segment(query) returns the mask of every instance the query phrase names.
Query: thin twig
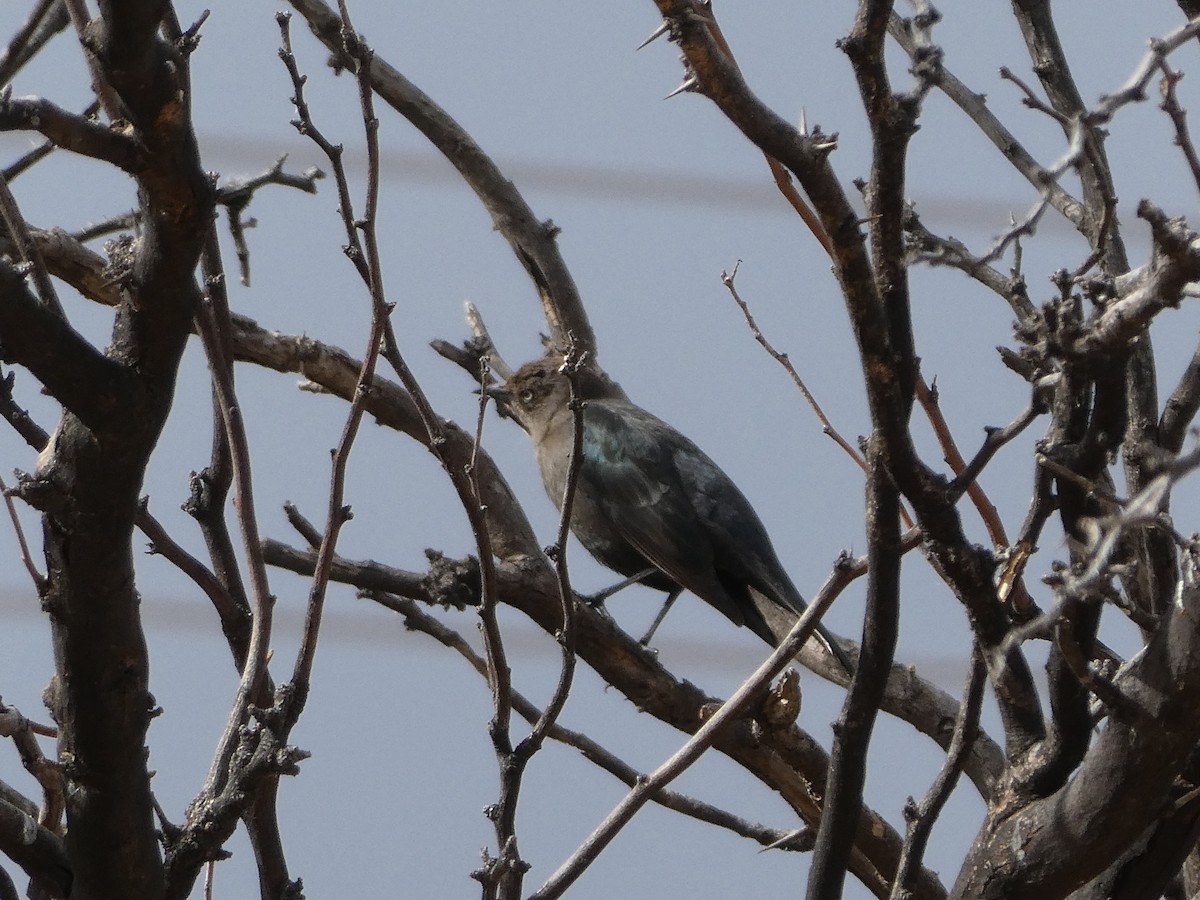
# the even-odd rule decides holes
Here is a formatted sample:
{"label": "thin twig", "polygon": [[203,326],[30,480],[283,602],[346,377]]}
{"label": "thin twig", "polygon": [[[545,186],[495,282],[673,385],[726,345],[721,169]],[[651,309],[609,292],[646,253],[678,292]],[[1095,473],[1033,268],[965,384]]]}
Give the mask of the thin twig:
{"label": "thin twig", "polygon": [[[532,279],[555,340],[564,345],[569,331],[586,350],[595,351],[595,337],[576,287],[554,239],[559,230],[552,223],[538,218],[507,178],[467,132],[431,99],[385,60],[374,55],[369,71],[373,87],[381,99],[407,119],[445,156],[480,199],[498,231],[509,242],[515,256]],[[343,68],[354,69],[353,57],[343,38],[343,24],[339,16],[322,0],[290,0],[291,5],[304,17],[312,31]]]}
{"label": "thin twig", "polygon": [[9,84],[24,65],[38,54],[43,46],[57,33],[64,30],[69,21],[66,9],[59,0],[37,0],[23,25],[17,30],[0,56],[0,84]]}
{"label": "thin twig", "polygon": [[[1077,227],[1083,222],[1083,205],[1058,184],[1046,185],[1043,177],[1044,169],[1017,138],[997,117],[987,104],[985,95],[968,87],[948,70],[942,62],[936,69],[936,85],[981,131],[1027,181],[1038,189],[1048,188],[1051,205],[1070,222]],[[919,50],[918,45],[901,17],[893,12],[888,25],[889,33],[916,63]]]}
{"label": "thin twig", "polygon": [[0,176],[0,220],[17,249],[19,256],[28,266],[42,304],[65,319],[65,314],[37,243],[32,239],[26,222],[8,186],[7,180]]}
{"label": "thin twig", "polygon": [[[916,383],[916,396],[937,438],[945,460],[957,477],[967,468],[938,403],[936,391],[930,389],[923,376],[919,374]],[[974,480],[977,471],[971,479],[964,482],[964,487],[984,522],[994,546],[1007,546],[1007,539],[1003,524],[994,505]],[[953,497],[961,496],[961,489]]]}
{"label": "thin twig", "polygon": [[0,477],[0,492],[3,496],[19,547],[20,558],[32,580],[36,591],[39,597],[43,595],[48,585],[47,578],[38,569],[32,558],[12,497],[4,480]]}
{"label": "thin twig", "polygon": [[[1031,400],[1024,410],[1008,425],[1001,428],[987,428],[983,445],[969,463],[964,465],[961,457],[948,432],[949,444],[943,442],[943,450],[954,457],[951,467],[956,477],[947,490],[956,498],[964,492],[968,492],[988,527],[989,533],[996,547],[1008,546],[1003,524],[994,506],[978,486],[977,479],[982,470],[1000,449],[1018,436],[1035,420],[1048,412],[1052,393],[1059,380],[1059,375],[1053,374],[1040,379],[1033,387]],[[918,391],[929,391],[921,378]],[[942,425],[946,425],[938,410],[938,418]]]}
{"label": "thin twig", "polygon": [[1087,550],[1087,565],[1078,573],[1068,573],[1062,580],[1055,605],[1008,634],[996,653],[1001,655],[1033,636],[1045,635],[1062,617],[1065,605],[1078,601],[1089,602],[1091,598],[1102,595],[1098,589],[1111,577],[1108,565],[1128,530],[1144,525],[1157,523],[1163,505],[1174,486],[1189,473],[1200,467],[1200,446],[1172,461],[1137,494],[1118,506],[1114,514],[1098,522],[1101,529]]}
{"label": "thin twig", "polygon": [[1065,128],[1070,124],[1068,118],[1055,110],[1039,98],[1030,86],[1016,75],[1006,66],[1002,66],[999,71],[1000,78],[1011,82],[1016,85],[1023,95],[1022,103],[1029,108],[1042,113],[1051,118],[1061,126]]}
{"label": "thin twig", "polygon": [[[303,706],[310,680],[329,577],[340,529],[350,517],[349,509],[343,506],[346,467],[364,412],[364,402],[373,379],[390,310],[385,298],[382,269],[376,253],[367,260],[372,317],[367,347],[341,438],[334,453],[325,530],[318,551],[318,559],[306,609],[304,629],[293,672],[291,684],[299,701],[288,713],[288,721],[295,722]],[[365,94],[360,90],[361,109],[367,146],[368,174],[364,215],[356,224],[370,244],[374,242],[378,206],[379,172],[377,125],[371,108],[369,86]],[[281,174],[283,159],[275,167]]]}
{"label": "thin twig", "polygon": [[1200,191],[1200,161],[1190,135],[1186,121],[1186,112],[1178,101],[1176,86],[1183,77],[1183,72],[1172,70],[1164,60],[1160,67],[1163,76],[1160,85],[1162,100],[1159,107],[1170,117],[1175,133],[1174,141],[1183,154],[1193,178],[1194,185]]}
{"label": "thin twig", "polygon": [[137,231],[141,224],[139,211],[132,210],[125,213],[118,214],[96,223],[91,224],[71,234],[74,239],[82,244],[108,234],[130,230]]}
{"label": "thin twig", "polygon": [[175,541],[161,524],[149,511],[149,498],[144,497],[139,504],[136,520],[138,527],[150,541],[149,552],[163,557],[191,579],[209,598],[223,623],[228,622],[240,613],[228,589],[209,568]]}
{"label": "thin twig", "polygon": [[58,764],[46,758],[34,735],[40,735],[58,738],[58,731],[48,726],[39,725],[21,714],[17,708],[0,703],[0,736],[11,737],[24,767],[37,781],[42,789],[42,803],[38,818],[39,824],[56,834],[63,834],[63,816],[65,812],[65,784],[62,770]]}
{"label": "thin twig", "polygon": [[1065,609],[1063,614],[1055,624],[1055,642],[1068,668],[1079,683],[1094,695],[1103,708],[1114,713],[1127,721],[1135,722],[1141,727],[1154,729],[1156,723],[1153,713],[1138,704],[1123,693],[1119,686],[1108,678],[1091,668],[1079,645],[1075,632],[1074,617]]}
{"label": "thin twig", "polygon": [[[738,260],[730,273],[723,270],[720,277],[722,282],[741,311],[754,338],[769,356],[783,367],[799,390],[819,421],[825,434],[835,441],[865,474],[866,464],[859,450],[851,445],[832,424],[798,373],[791,361],[789,354],[776,350],[760,329],[747,303],[740,295],[734,283],[742,261]],[[902,516],[907,528],[912,528],[912,522],[906,510],[902,509]]]}
{"label": "thin twig", "polygon": [[901,855],[889,900],[913,900],[912,886],[921,865],[932,828],[958,782],[972,745],[977,735],[987,672],[982,655],[977,645],[972,654],[967,683],[948,751],[942,766],[919,806],[915,805],[910,797],[905,809],[908,826]]}
{"label": "thin twig", "polygon": [[1020,274],[1020,245],[1015,243],[1013,272],[1007,276],[972,254],[963,242],[955,238],[936,235],[923,224],[914,206],[910,204],[906,210],[904,225],[907,238],[907,256],[913,262],[919,262],[932,266],[947,266],[961,271],[1003,298],[1021,323],[1028,323],[1036,314],[1036,309],[1029,299],[1026,285]]}
{"label": "thin twig", "polygon": [[1103,502],[1117,508],[1124,507],[1128,501],[1118,496],[1105,486],[1092,481],[1065,466],[1043,453],[1037,453],[1035,457],[1035,461],[1039,467],[1044,468],[1058,478],[1071,482],[1086,492],[1086,496]]}
{"label": "thin twig", "polygon": [[85,0],[63,0],[80,43],[91,77],[93,90],[110,122],[115,123],[123,118],[123,105],[118,95],[109,82],[99,61],[91,49],[88,35],[90,23]]}
{"label": "thin twig", "polygon": [[194,320],[208,359],[212,385],[229,445],[233,476],[237,497],[235,511],[249,565],[249,577],[253,602],[253,616],[248,650],[234,702],[211,766],[204,790],[205,796],[214,796],[221,790],[230,774],[230,762],[251,701],[266,674],[275,600],[271,592],[262,553],[254,497],[248,438],[234,384],[232,359],[227,356],[222,337],[224,331],[211,302],[202,302]]}
{"label": "thin twig", "polygon": [[599,855],[618,833],[658,790],[670,783],[690,767],[712,744],[724,727],[742,715],[761,694],[764,687],[784,669],[813,633],[822,616],[853,577],[851,560],[842,559],[791,630],[774,651],[744,683],[700,727],[680,749],[631,790],[577,849],[532,896],[530,900],[550,900],[561,896]]}
{"label": "thin twig", "polygon": [[[749,821],[698,799],[663,788],[653,796],[652,802],[700,821],[720,827],[761,844],[766,849],[798,849],[795,842],[788,840],[796,831],[776,829]],[[487,677],[487,664],[462,635],[425,612],[417,601],[398,595],[369,590],[365,595],[378,604],[403,616],[407,628],[427,635],[458,654],[486,681]],[[644,779],[644,774],[626,763],[606,748],[585,734],[569,729],[555,722],[547,730],[547,737],[578,750],[586,758],[631,788]],[[532,725],[543,716],[543,712],[518,691],[512,693],[513,710]]]}
{"label": "thin twig", "polygon": [[245,287],[250,285],[250,253],[245,237],[245,229],[253,226],[256,221],[243,219],[243,214],[259,189],[267,185],[279,185],[293,188],[312,194],[316,194],[316,181],[325,177],[324,172],[317,168],[312,168],[300,175],[293,175],[282,170],[287,158],[284,154],[266,172],[245,180],[233,180],[217,190],[217,203],[226,208],[230,230],[239,264],[240,281]]}
{"label": "thin twig", "polygon": [[530,734],[517,749],[518,755],[532,755],[540,745],[548,728],[555,723],[565,704],[571,687],[575,665],[575,601],[570,582],[566,552],[577,488],[582,469],[585,404],[580,393],[578,379],[579,366],[584,362],[584,355],[573,345],[567,349],[562,367],[570,386],[570,406],[573,416],[572,446],[560,510],[560,516],[552,558],[555,566],[563,618],[563,625],[558,637],[562,652],[559,681],[542,717],[535,725]]}

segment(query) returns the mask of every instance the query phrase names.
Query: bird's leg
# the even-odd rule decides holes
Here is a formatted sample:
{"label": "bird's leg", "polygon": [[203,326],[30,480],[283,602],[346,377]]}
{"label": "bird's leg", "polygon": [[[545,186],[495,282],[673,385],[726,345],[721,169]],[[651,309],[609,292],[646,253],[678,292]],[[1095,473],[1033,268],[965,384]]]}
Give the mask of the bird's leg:
{"label": "bird's leg", "polygon": [[644,646],[648,646],[653,636],[668,612],[682,591],[682,588],[677,588],[670,592],[652,624],[646,633],[639,639],[639,643]]}
{"label": "bird's leg", "polygon": [[643,579],[652,575],[660,570],[653,568],[648,568],[645,570],[637,573],[608,588],[591,595],[581,596],[585,603],[593,609],[602,610],[607,599],[627,587],[639,582]]}

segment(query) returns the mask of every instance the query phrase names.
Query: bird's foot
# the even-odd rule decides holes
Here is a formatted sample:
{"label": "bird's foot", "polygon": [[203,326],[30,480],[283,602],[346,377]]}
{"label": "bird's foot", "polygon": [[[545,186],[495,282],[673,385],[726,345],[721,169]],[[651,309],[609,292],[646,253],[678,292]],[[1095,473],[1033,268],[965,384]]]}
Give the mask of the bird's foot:
{"label": "bird's foot", "polygon": [[654,568],[649,568],[645,570],[627,578],[610,587],[591,595],[580,595],[586,604],[593,609],[599,611],[604,611],[604,605],[607,599],[627,587],[640,581],[645,578],[659,571]]}
{"label": "bird's foot", "polygon": [[639,643],[644,647],[649,647],[650,641],[681,592],[680,590],[676,590],[669,594],[647,632],[639,639]]}
{"label": "bird's foot", "polygon": [[578,595],[583,604],[597,613],[607,618],[612,618],[606,607],[606,601],[611,594],[606,591],[602,591],[595,594],[589,595],[580,594]]}

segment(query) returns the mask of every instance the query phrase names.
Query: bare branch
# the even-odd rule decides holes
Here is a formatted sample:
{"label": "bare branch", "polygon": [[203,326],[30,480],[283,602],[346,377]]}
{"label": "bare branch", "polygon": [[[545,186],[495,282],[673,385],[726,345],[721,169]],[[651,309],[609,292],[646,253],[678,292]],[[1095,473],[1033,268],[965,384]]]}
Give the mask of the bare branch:
{"label": "bare branch", "polygon": [[653,772],[637,784],[582,844],[532,896],[530,900],[551,900],[562,895],[598,856],[617,834],[658,790],[669,784],[695,762],[713,743],[721,729],[745,713],[767,683],[780,674],[813,633],[821,617],[849,582],[847,560],[842,560],[802,614],[789,634],[760,666],[700,727],[688,742]]}
{"label": "bare branch", "polygon": [[[698,799],[663,788],[653,795],[652,802],[700,821],[720,827],[772,849],[801,850],[805,848],[794,839],[796,832],[770,828],[744,819]],[[456,652],[483,678],[487,679],[487,664],[460,634],[423,611],[417,603],[405,597],[375,591],[367,594],[375,602],[404,616],[406,628],[423,633]],[[566,728],[556,722],[549,725],[545,735],[551,739],[579,750],[587,759],[631,788],[635,787],[645,776],[585,734]],[[512,693],[513,709],[531,725],[543,717],[543,712],[515,689]]]}
{"label": "bare branch", "polygon": [[28,817],[26,813],[0,798],[0,850],[18,865],[33,881],[35,885],[43,886],[49,896],[60,897],[69,896],[73,877],[72,865],[62,838]]}
{"label": "bare branch", "polygon": [[0,736],[12,738],[25,769],[35,778],[42,790],[42,803],[38,818],[39,825],[58,835],[62,835],[65,830],[64,816],[65,808],[63,771],[61,766],[45,757],[36,739],[35,734],[58,738],[58,730],[32,722],[20,713],[16,708],[0,703]]}
{"label": "bare branch", "polygon": [[71,113],[43,98],[37,97],[14,98],[0,92],[0,131],[34,131],[41,134],[57,147],[87,157],[107,162],[132,175],[139,175],[147,162],[143,150],[138,143],[122,132],[102,124],[90,116]]}
{"label": "bare branch", "polygon": [[39,597],[43,595],[47,586],[46,576],[41,573],[34,562],[24,535],[24,531],[12,500],[12,495],[4,481],[0,478],[0,488],[18,543],[21,560],[33,583]]}
{"label": "bare branch", "polygon": [[[777,351],[760,330],[751,312],[748,304],[742,299],[735,286],[735,280],[742,261],[738,260],[731,272],[722,271],[721,278],[722,282],[741,311],[754,338],[771,357],[782,366],[792,379],[821,424],[823,431],[836,442],[865,474],[866,463],[858,449],[852,446],[831,423],[821,407],[798,374],[787,353]],[[905,515],[906,526],[911,527],[911,522]]]}
{"label": "bare branch", "polygon": [[271,593],[262,555],[254,499],[249,446],[239,404],[236,399],[232,363],[226,354],[221,334],[227,333],[211,304],[206,304],[196,316],[196,326],[208,357],[212,384],[231,451],[232,470],[237,492],[236,512],[245,550],[250,563],[249,573],[253,600],[253,616],[249,645],[236,696],[201,795],[211,798],[220,793],[233,773],[233,758],[245,723],[251,698],[256,694],[265,678],[272,627],[275,598]]}
{"label": "bare branch", "polygon": [[921,864],[932,829],[958,781],[971,746],[977,736],[986,679],[986,668],[982,657],[977,649],[973,654],[963,699],[946,759],[919,806],[910,799],[904,810],[908,826],[900,865],[888,900],[913,900],[912,882],[917,868]]}
{"label": "bare branch", "polygon": [[1198,346],[1164,407],[1159,424],[1162,446],[1169,451],[1178,453],[1182,448],[1186,432],[1200,408],[1200,346]]}
{"label": "bare branch", "polygon": [[905,230],[909,240],[909,258],[915,262],[921,262],[931,266],[949,266],[963,272],[1000,296],[1006,301],[1020,322],[1029,322],[1035,315],[1035,309],[1029,298],[1024,279],[1017,273],[1006,276],[979,257],[974,256],[962,242],[953,238],[943,238],[928,230],[920,220],[914,207],[910,205],[905,218]]}
{"label": "bare branch", "polygon": [[[949,97],[980,129],[983,133],[1027,181],[1039,190],[1047,189],[1050,204],[1069,221],[1078,226],[1082,217],[1082,204],[1056,183],[1047,184],[1044,170],[1018,140],[987,107],[985,95],[972,91],[942,65],[939,66],[933,76],[935,85]],[[889,33],[912,58],[916,55],[917,45],[910,33],[910,25],[893,13],[888,26]]]}
{"label": "bare branch", "polygon": [[[460,173],[492,217],[496,229],[504,236],[535,284],[556,342],[565,346],[568,334],[573,334],[580,347],[596,358],[596,341],[572,277],[560,255],[554,240],[559,230],[550,221],[539,221],[509,180],[457,122],[387,62],[376,56],[371,61],[369,72],[374,89],[385,102],[415,125]],[[311,29],[343,66],[352,67],[353,61],[343,45],[341,20],[322,0],[291,0],[291,4],[307,21]]]}
{"label": "bare branch", "polygon": [[245,229],[254,226],[254,220],[243,220],[243,214],[259,189],[267,185],[278,185],[295,189],[312,194],[316,194],[316,181],[325,177],[324,172],[315,167],[298,176],[283,171],[286,155],[281,157],[265,172],[255,177],[243,180],[232,180],[217,190],[217,203],[226,208],[230,230],[239,264],[241,282],[245,287],[250,285],[249,249],[245,239]]}
{"label": "bare branch", "polygon": [[63,0],[37,0],[24,23],[16,32],[0,57],[0,85],[11,83],[15,76],[26,63],[40,52],[41,48],[56,34],[64,30],[70,22]]}
{"label": "bare branch", "polygon": [[1159,107],[1170,117],[1175,133],[1174,142],[1180,149],[1187,163],[1197,190],[1200,190],[1200,156],[1198,156],[1186,124],[1186,112],[1178,101],[1176,86],[1183,76],[1183,72],[1172,70],[1164,61],[1161,66],[1162,75],[1161,86],[1162,100]]}
{"label": "bare branch", "polygon": [[0,221],[13,242],[22,260],[30,273],[42,304],[60,317],[66,318],[38,247],[31,239],[27,225],[8,186],[7,181],[0,177]]}

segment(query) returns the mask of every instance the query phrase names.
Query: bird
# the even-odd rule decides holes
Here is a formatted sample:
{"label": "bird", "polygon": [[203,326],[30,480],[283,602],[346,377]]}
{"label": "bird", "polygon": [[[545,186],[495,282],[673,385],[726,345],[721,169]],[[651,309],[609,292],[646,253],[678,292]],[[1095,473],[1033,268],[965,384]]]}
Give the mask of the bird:
{"label": "bird", "polygon": [[[756,511],[729,476],[697,445],[669,424],[632,402],[618,384],[590,364],[577,369],[576,392],[583,405],[582,451],[572,509],[571,531],[587,551],[604,566],[628,578],[602,595],[606,596],[634,581],[669,594],[655,627],[680,591],[687,590],[773,646],[777,642],[754,596],[798,616],[807,605],[786,572]],[[552,354],[523,365],[490,392],[503,414],[513,418],[530,436],[546,492],[560,510],[570,466],[575,430],[570,379],[563,369],[563,357]],[[839,642],[818,623],[815,638],[851,676],[853,665]]]}

